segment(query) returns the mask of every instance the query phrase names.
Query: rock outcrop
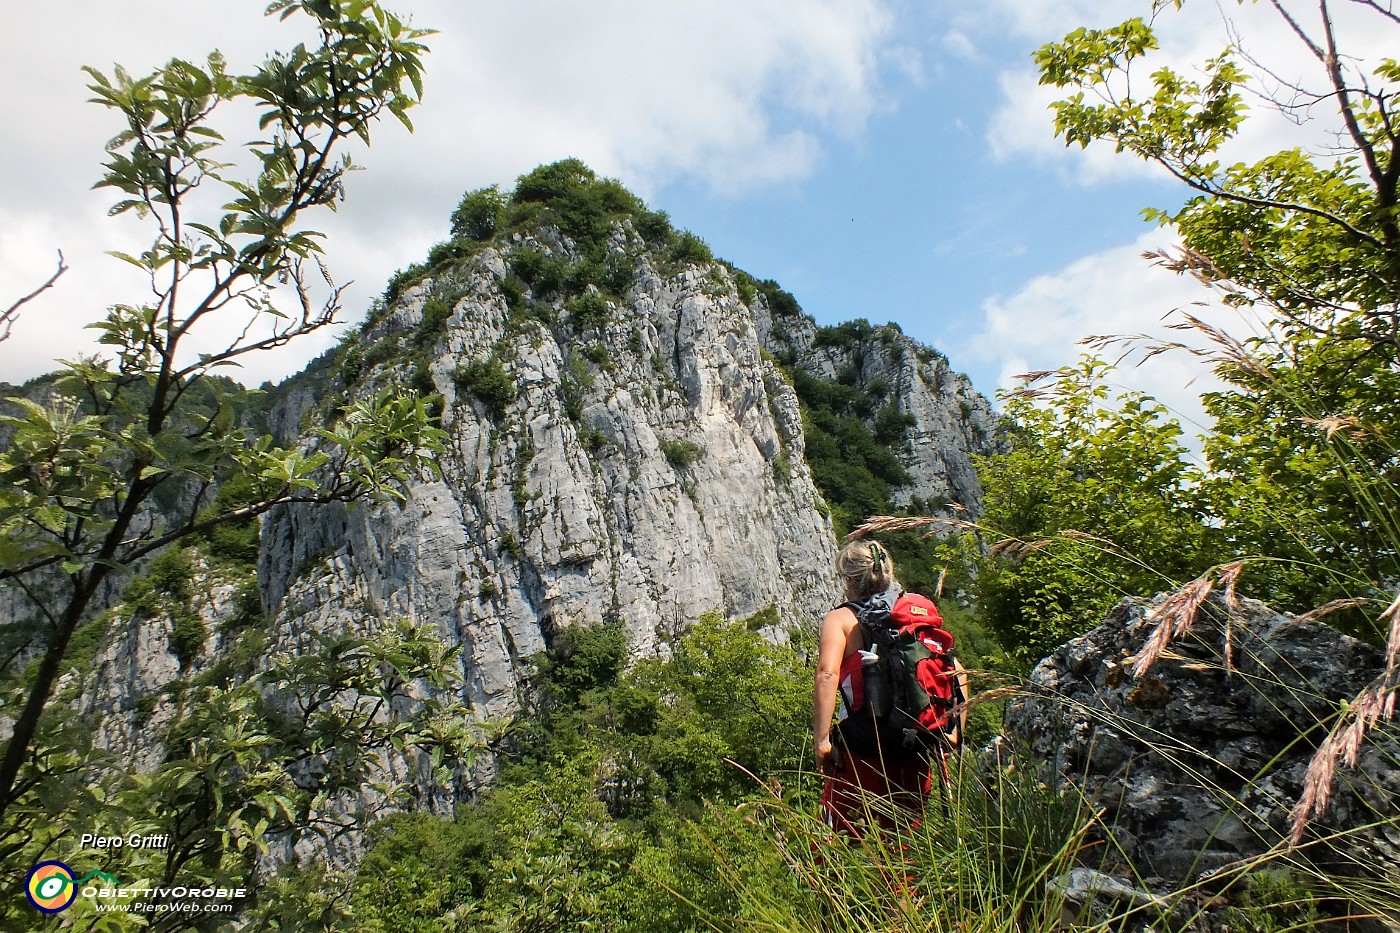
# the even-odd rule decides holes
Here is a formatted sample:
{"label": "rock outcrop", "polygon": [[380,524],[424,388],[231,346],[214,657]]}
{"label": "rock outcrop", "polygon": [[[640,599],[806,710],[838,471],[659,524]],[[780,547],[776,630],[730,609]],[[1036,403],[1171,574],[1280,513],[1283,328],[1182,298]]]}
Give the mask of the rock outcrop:
{"label": "rock outcrop", "polygon": [[1158,891],[1174,892],[1268,852],[1288,852],[1284,864],[1313,864],[1331,874],[1400,886],[1400,843],[1394,817],[1400,810],[1400,735],[1392,724],[1373,731],[1354,768],[1339,771],[1329,809],[1313,823],[1301,848],[1286,850],[1291,811],[1300,798],[1311,757],[1345,705],[1383,673],[1383,659],[1377,651],[1322,624],[1276,613],[1248,599],[1230,609],[1221,599],[1206,603],[1189,633],[1176,641],[1140,678],[1131,669],[1156,623],[1149,616],[1164,598],[1153,601],[1125,600],[1099,627],[1067,644],[1034,668],[1026,696],[1009,707],[1000,753],[1043,768],[1046,776],[1074,788],[1103,811],[1101,824],[1114,841],[1101,849],[1105,862],[1095,867],[1124,873]]}
{"label": "rock outcrop", "polygon": [[[343,629],[365,616],[402,615],[432,625],[462,648],[471,704],[490,717],[512,713],[523,673],[520,658],[536,653],[564,626],[620,620],[636,653],[656,652],[665,634],[712,610],[737,619],[767,613],[775,635],[818,616],[832,601],[833,536],[804,460],[798,400],[777,367],[762,354],[750,313],[720,265],[689,265],[663,274],[633,238],[620,231],[612,243],[616,256],[634,256],[633,283],[622,302],[588,292],[600,313],[588,318],[557,300],[526,292],[533,314],[513,310],[502,289],[513,257],[524,251],[570,260],[573,244],[552,231],[486,250],[446,278],[419,283],[363,336],[367,344],[421,340],[425,306],[451,295],[450,318],[418,363],[444,400],[441,420],[451,439],[440,477],[418,480],[401,506],[285,509],[265,521],[260,575],[266,601],[284,628]],[[413,375],[402,359],[368,375],[358,392]],[[482,384],[494,372],[507,389]]]}

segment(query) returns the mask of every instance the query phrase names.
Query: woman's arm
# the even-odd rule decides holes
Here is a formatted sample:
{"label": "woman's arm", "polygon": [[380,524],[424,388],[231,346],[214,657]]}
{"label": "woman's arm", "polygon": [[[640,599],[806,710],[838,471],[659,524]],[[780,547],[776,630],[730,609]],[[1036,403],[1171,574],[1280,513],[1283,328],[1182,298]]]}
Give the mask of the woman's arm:
{"label": "woman's arm", "polygon": [[830,733],[839,686],[840,669],[846,653],[848,635],[855,622],[855,615],[849,608],[841,607],[830,611],[823,619],[819,644],[819,653],[814,685],[813,720],[814,753],[817,767],[822,772],[829,773],[835,770],[836,764]]}
{"label": "woman's arm", "polygon": [[954,708],[957,719],[956,734],[954,742],[955,747],[961,746],[966,733],[968,714],[968,703],[971,698],[970,689],[970,679],[961,662],[954,658],[954,676],[959,687],[962,699],[959,708]]}

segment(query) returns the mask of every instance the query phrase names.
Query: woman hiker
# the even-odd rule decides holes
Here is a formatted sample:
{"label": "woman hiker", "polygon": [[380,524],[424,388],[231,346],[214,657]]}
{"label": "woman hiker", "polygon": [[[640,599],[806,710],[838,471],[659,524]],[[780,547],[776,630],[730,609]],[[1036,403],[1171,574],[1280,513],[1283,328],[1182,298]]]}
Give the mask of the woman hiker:
{"label": "woman hiker", "polygon": [[[929,752],[895,747],[895,742],[884,743],[874,755],[852,752],[832,729],[840,697],[842,719],[860,711],[865,693],[862,670],[863,657],[869,656],[856,611],[877,595],[890,607],[903,592],[896,581],[894,564],[887,550],[876,541],[860,539],[845,545],[836,558],[836,570],[842,582],[846,602],[827,613],[822,622],[814,691],[813,739],[817,767],[826,779],[821,802],[830,826],[851,835],[860,835],[858,823],[868,823],[872,815],[881,826],[893,826],[894,807],[904,808],[916,819],[932,789],[933,769]],[[965,727],[965,710],[955,710],[948,745],[955,748]],[[966,675],[955,662],[961,697],[966,697]]]}

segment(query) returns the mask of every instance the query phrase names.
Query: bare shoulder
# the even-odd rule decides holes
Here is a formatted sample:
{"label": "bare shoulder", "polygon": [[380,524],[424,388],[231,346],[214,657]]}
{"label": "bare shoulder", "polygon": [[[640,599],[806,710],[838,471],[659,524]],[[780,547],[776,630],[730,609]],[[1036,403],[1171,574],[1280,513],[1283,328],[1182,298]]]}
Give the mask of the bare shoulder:
{"label": "bare shoulder", "polygon": [[824,617],[822,624],[823,631],[830,629],[838,629],[844,633],[848,633],[856,626],[858,619],[853,610],[847,606],[843,605],[830,610]]}

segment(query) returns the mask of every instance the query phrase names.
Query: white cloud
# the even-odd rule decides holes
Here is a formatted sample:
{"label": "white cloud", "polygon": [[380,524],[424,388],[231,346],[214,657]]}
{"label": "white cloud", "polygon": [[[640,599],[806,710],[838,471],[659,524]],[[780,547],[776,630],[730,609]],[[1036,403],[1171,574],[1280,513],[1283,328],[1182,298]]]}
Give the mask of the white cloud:
{"label": "white cloud", "polygon": [[[1001,389],[1019,386],[1018,376],[1030,372],[1057,369],[1087,351],[1080,341],[1089,336],[1147,334],[1150,338],[1180,341],[1203,347],[1204,341],[1165,327],[1181,318],[1175,312],[1187,310],[1237,335],[1245,324],[1235,312],[1209,303],[1210,294],[1196,282],[1150,264],[1141,254],[1174,245],[1169,232],[1154,228],[1128,244],[1083,257],[1057,273],[1036,277],[1012,295],[991,297],[983,304],[984,327],[965,349],[969,357],[997,368]],[[1154,396],[1180,418],[1190,431],[1204,426],[1199,394],[1222,385],[1203,361],[1183,351],[1163,353],[1139,364],[1144,346],[1138,343],[1138,351],[1123,362],[1113,377],[1119,385]],[[1113,350],[1100,355],[1113,359]]]}
{"label": "white cloud", "polygon": [[[356,156],[369,170],[350,179],[349,199],[339,215],[316,218],[313,226],[327,233],[330,265],[339,280],[355,279],[346,306],[357,315],[393,270],[422,258],[428,246],[446,235],[447,217],[464,189],[513,179],[539,163],[575,155],[645,194],[680,176],[701,180],[723,196],[806,177],[820,161],[825,137],[858,135],[882,102],[882,81],[887,72],[911,73],[910,49],[893,41],[894,20],[884,0],[719,0],[706,4],[641,4],[610,0],[521,0],[511,3],[389,0],[387,5],[440,32],[429,40],[425,104],[413,113],[415,136],[387,124],[379,129],[372,152]],[[111,114],[89,104],[81,65],[120,62],[137,75],[172,56],[199,59],[217,46],[241,69],[304,37],[258,15],[262,5],[232,0],[200,0],[198,16],[176,0],[73,1],[65,5],[57,32],[54,8],[43,4],[7,4],[0,11],[1,120],[9,133],[0,186],[0,302],[14,299],[50,273],[55,249],[63,249],[73,271],[26,312],[11,341],[0,346],[0,379],[19,380],[52,369],[52,359],[94,349],[80,324],[98,316],[109,301],[141,301],[142,289],[103,249],[141,250],[136,227],[106,219],[111,192],[87,190],[100,173],[103,143],[118,129]],[[296,370],[312,348],[304,345],[255,360],[241,378],[254,383]],[[254,134],[247,128],[228,134],[236,142]]]}
{"label": "white cloud", "polygon": [[953,29],[945,34],[942,41],[943,47],[955,56],[970,61],[980,60],[981,55],[974,42],[963,30]]}

